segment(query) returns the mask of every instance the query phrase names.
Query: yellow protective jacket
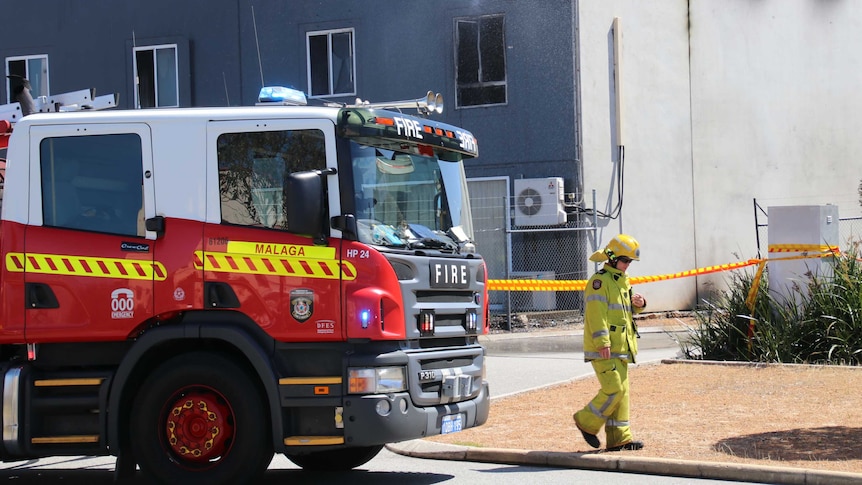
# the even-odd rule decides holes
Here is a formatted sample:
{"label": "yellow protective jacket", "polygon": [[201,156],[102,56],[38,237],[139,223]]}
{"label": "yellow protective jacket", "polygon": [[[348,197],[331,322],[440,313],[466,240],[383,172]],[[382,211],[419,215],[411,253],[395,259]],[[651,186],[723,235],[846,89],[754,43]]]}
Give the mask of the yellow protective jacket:
{"label": "yellow protective jacket", "polygon": [[584,335],[584,355],[586,361],[600,359],[598,349],[610,346],[611,358],[618,358],[634,363],[637,352],[637,329],[633,319],[633,313],[640,313],[645,307],[633,309],[631,301],[632,290],[626,274],[606,263],[603,269],[598,271],[588,282],[585,289],[585,301],[586,305]]}

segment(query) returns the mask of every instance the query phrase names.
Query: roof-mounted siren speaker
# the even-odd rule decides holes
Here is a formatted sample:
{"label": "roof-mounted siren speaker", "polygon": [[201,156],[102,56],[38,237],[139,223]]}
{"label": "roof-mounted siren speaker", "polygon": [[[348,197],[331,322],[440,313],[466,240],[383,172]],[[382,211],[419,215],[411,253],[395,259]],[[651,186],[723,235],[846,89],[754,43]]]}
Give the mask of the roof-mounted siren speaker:
{"label": "roof-mounted siren speaker", "polygon": [[519,179],[514,180],[515,197],[514,224],[519,227],[554,226],[566,223],[567,217],[564,205],[564,183],[562,177],[547,177],[549,178]]}

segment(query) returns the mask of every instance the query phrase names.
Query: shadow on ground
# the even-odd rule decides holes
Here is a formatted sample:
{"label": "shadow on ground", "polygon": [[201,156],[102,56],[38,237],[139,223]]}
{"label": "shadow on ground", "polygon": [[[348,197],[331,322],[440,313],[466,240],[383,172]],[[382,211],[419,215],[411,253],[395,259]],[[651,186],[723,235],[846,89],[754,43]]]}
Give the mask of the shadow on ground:
{"label": "shadow on ground", "polygon": [[798,460],[821,461],[839,461],[859,458],[862,454],[862,429],[842,426],[786,430],[732,437],[717,442],[714,446],[714,450],[737,457],[787,461]]}

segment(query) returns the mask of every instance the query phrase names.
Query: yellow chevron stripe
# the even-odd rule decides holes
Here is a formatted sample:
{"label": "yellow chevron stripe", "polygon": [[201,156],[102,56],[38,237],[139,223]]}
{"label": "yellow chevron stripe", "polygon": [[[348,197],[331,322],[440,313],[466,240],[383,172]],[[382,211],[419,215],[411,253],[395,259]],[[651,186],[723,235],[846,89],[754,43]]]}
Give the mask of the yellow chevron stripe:
{"label": "yellow chevron stripe", "polygon": [[253,255],[240,255],[227,253],[195,251],[195,268],[207,271],[246,274],[256,274],[280,276],[289,276],[320,279],[333,279],[354,280],[356,276],[356,268],[352,263],[345,261],[318,259],[297,258]]}
{"label": "yellow chevron stripe", "polygon": [[140,260],[68,255],[27,253],[7,253],[5,260],[6,269],[11,272],[22,272],[29,273],[108,278],[164,281],[167,277],[167,271],[162,263],[145,260]]}

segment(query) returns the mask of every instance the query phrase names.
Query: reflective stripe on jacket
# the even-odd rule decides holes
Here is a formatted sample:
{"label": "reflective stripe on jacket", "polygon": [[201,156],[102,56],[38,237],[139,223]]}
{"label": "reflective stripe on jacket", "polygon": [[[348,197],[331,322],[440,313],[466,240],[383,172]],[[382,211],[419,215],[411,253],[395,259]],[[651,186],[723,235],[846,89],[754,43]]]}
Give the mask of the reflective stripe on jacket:
{"label": "reflective stripe on jacket", "polygon": [[633,313],[640,313],[644,308],[633,308],[631,302],[631,286],[625,273],[605,263],[603,269],[597,272],[588,282],[585,289],[585,300],[586,304],[584,334],[584,350],[585,360],[600,359],[599,349],[610,346],[611,357],[634,362],[637,349],[636,331],[633,321]]}

